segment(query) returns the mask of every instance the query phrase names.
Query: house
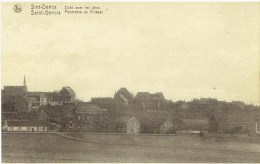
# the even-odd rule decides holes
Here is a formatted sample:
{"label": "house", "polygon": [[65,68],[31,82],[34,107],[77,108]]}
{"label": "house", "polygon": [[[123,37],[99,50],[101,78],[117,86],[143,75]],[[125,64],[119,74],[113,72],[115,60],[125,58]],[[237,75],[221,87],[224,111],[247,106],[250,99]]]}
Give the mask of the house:
{"label": "house", "polygon": [[115,92],[114,96],[114,100],[116,104],[120,105],[124,105],[126,106],[133,103],[133,95],[125,88],[120,88],[119,90]]}
{"label": "house", "polygon": [[125,116],[120,116],[114,120],[112,124],[111,123],[109,129],[114,129],[114,132],[121,133],[140,133],[140,123],[135,117]]}
{"label": "house", "polygon": [[154,94],[152,94],[148,92],[138,92],[135,97],[135,102],[141,109],[148,110],[154,110],[161,109],[162,107],[166,102],[166,101],[162,92],[157,92]]}
{"label": "house", "polygon": [[62,105],[64,101],[63,98],[60,93],[56,92],[53,92],[50,96],[50,100],[49,105],[54,106],[58,105]]}
{"label": "house", "polygon": [[69,128],[70,128],[77,131],[92,132],[103,132],[107,130],[107,126],[105,123],[107,119],[107,109],[102,109],[94,104],[92,103],[86,102],[82,102],[84,103],[79,103],[79,104],[76,109],[74,117],[74,121],[70,121]]}
{"label": "house", "polygon": [[14,132],[44,132],[48,131],[48,124],[45,122],[37,121],[19,120],[6,120],[2,128],[3,131]]}
{"label": "house", "polygon": [[76,98],[76,94],[73,89],[67,86],[65,87],[64,87],[58,92],[59,91],[54,91],[52,94],[51,92],[49,104],[52,106],[59,105],[61,105],[65,103],[78,103],[78,100]]}
{"label": "house", "polygon": [[213,116],[211,116],[210,121],[211,132],[213,132],[223,134],[223,133],[230,134],[244,134],[255,135],[256,133],[256,126],[257,126],[254,114],[253,112],[241,111],[233,111],[227,112],[229,111],[221,112],[223,111],[218,111],[213,113]]}
{"label": "house", "polygon": [[59,91],[60,96],[62,97],[62,101],[65,103],[69,103],[75,101],[76,97],[76,94],[72,88],[68,86],[64,87]]}
{"label": "house", "polygon": [[28,97],[32,97],[36,98],[37,101],[39,101],[39,106],[48,105],[50,102],[50,98],[53,93],[54,92],[28,92],[27,95],[28,93]]}

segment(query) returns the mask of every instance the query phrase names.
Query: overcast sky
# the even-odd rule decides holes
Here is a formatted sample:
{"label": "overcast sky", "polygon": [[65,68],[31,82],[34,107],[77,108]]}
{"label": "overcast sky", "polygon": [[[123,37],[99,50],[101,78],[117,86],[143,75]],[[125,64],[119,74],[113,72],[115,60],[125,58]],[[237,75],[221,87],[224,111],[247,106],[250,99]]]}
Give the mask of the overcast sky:
{"label": "overcast sky", "polygon": [[[30,16],[30,3],[26,4],[21,3],[24,10],[19,14],[13,12],[13,4],[3,4],[2,11],[3,22],[2,49],[2,87],[6,85],[22,85],[24,73],[26,76],[27,84],[29,91],[48,91],[59,90],[64,86],[70,86],[75,90],[78,98],[87,101],[92,97],[112,97],[115,91],[124,86],[135,94],[140,91],[163,92],[167,99],[178,100],[189,100],[193,98],[210,97],[228,101],[238,100],[259,105],[259,72],[260,18],[259,3],[166,3],[162,4],[156,3],[141,3],[95,4],[105,9],[104,14],[98,15],[86,15]],[[63,9],[64,4],[55,4],[59,9]],[[73,6],[79,5],[84,6],[84,4],[74,4]]]}

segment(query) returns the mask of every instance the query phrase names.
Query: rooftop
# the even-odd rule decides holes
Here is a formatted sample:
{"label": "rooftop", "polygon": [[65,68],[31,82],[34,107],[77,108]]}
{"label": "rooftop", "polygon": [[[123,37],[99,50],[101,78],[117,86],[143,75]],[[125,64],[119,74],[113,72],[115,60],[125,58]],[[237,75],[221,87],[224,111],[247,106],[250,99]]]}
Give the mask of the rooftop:
{"label": "rooftop", "polygon": [[107,109],[102,109],[96,105],[88,102],[82,102],[81,104],[80,102],[77,108],[76,113],[103,113],[107,111]]}
{"label": "rooftop", "polygon": [[6,120],[9,127],[10,126],[47,126],[48,124],[47,122],[43,121],[37,121],[21,120]]}

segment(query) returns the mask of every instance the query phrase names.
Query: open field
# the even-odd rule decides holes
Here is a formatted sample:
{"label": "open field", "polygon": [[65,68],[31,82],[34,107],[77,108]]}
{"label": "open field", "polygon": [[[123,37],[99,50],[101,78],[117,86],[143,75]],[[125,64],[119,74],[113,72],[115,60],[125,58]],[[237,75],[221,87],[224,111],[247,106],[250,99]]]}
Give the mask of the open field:
{"label": "open field", "polygon": [[[150,136],[128,135],[100,135],[85,135],[80,137],[86,139],[96,138],[96,141],[107,141],[106,144],[100,144],[69,139],[58,135],[49,133],[43,134],[30,133],[26,134],[18,133],[16,134],[2,134],[2,162],[260,162],[260,143],[252,143],[248,141],[222,141],[218,142],[211,139],[205,139],[195,136]],[[139,143],[143,143],[145,145],[140,145]],[[131,145],[123,145],[122,143],[127,144]]]}

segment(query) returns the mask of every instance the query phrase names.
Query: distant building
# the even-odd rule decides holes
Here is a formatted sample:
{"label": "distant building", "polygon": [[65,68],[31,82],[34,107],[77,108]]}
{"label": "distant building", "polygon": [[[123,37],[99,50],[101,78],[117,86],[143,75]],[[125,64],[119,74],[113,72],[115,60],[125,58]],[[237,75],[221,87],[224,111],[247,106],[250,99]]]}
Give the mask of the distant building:
{"label": "distant building", "polygon": [[115,103],[113,98],[111,97],[103,97],[105,98],[101,97],[97,97],[99,98],[91,98],[91,103],[92,103],[98,106],[103,109],[111,109],[115,108]]}
{"label": "distant building", "polygon": [[140,122],[134,117],[124,116],[120,116],[114,120],[113,119],[113,123],[111,123],[109,128],[114,130],[114,132],[121,133],[140,133]]}
{"label": "distant building", "polygon": [[63,87],[58,93],[57,91],[53,92],[50,96],[50,99],[49,104],[52,106],[65,104],[63,103],[75,103],[77,102],[76,95],[76,94],[73,89],[67,86],[65,87]]}
{"label": "distant building", "polygon": [[4,91],[6,96],[11,96],[24,95],[28,92],[27,90],[27,86],[4,86]]}
{"label": "distant building", "polygon": [[77,131],[80,130],[80,131],[91,132],[105,132],[107,127],[105,123],[107,119],[107,109],[102,109],[99,107],[93,104],[88,102],[83,102],[85,103],[79,103],[79,105],[77,107],[74,118],[75,118],[73,122],[72,120],[70,123],[70,128],[72,128]]}
{"label": "distant building", "polygon": [[182,118],[179,116],[170,116],[168,113],[167,119],[161,124],[160,129],[160,133],[164,134],[171,133],[187,133],[194,134],[207,133],[208,131],[209,120],[206,118]]}
{"label": "distant building", "polygon": [[154,94],[152,94],[148,92],[138,92],[135,97],[135,102],[140,106],[141,106],[142,109],[147,110],[152,110],[161,109],[161,108],[166,102],[166,100],[163,94],[164,93],[158,92]]}
{"label": "distant building", "polygon": [[[19,96],[20,97],[27,97],[27,86],[4,86],[4,89],[2,91],[2,105],[6,103],[7,104],[10,106],[10,105],[15,103],[14,102],[15,97]],[[24,84],[26,84],[25,81]],[[6,105],[5,107],[7,107]],[[6,110],[5,108],[4,110]]]}
{"label": "distant building", "polygon": [[46,122],[36,121],[19,120],[6,120],[2,128],[3,131],[14,132],[21,132],[19,131],[28,132],[41,132],[48,131],[48,126]]}
{"label": "distant building", "polygon": [[59,92],[59,93],[61,96],[63,100],[63,102],[68,103],[75,101],[76,97],[76,93],[75,92],[71,87],[67,86],[65,87],[63,87]]}
{"label": "distant building", "polygon": [[256,133],[256,126],[257,126],[255,118],[254,113],[245,111],[241,112],[238,111],[234,112],[233,111],[229,112],[225,112],[217,111],[219,112],[214,112],[212,117],[210,119],[210,130],[213,132],[231,134],[244,134],[255,135]]}
{"label": "distant building", "polygon": [[180,127],[176,128],[176,133],[191,133],[193,134],[206,133],[208,132],[209,120],[205,118],[198,118],[194,119],[181,119],[181,122],[177,122],[181,124],[178,126]]}
{"label": "distant building", "polygon": [[48,105],[50,102],[51,94],[52,96],[53,92],[28,92],[28,97],[32,97],[37,98],[35,99],[39,102],[39,106]]}
{"label": "distant building", "polygon": [[126,106],[133,103],[133,95],[125,88],[121,88],[116,92],[115,92],[114,96],[114,100],[116,104],[120,105],[124,105]]}
{"label": "distant building", "polygon": [[166,119],[163,115],[163,117],[161,116],[158,117],[149,115],[148,113],[147,116],[140,116],[136,115],[136,117],[140,123],[140,131],[141,133],[150,134],[157,134],[161,133],[160,130],[162,129],[160,129],[162,125]]}
{"label": "distant building", "polygon": [[6,112],[10,112],[27,113],[33,111],[38,111],[40,104],[39,99],[38,101],[36,97],[29,96],[29,93],[27,89],[25,76],[24,79],[23,86],[4,86],[4,88],[2,92],[2,107],[4,108],[3,111]]}
{"label": "distant building", "polygon": [[63,102],[63,97],[59,94],[61,93],[55,92],[53,92],[50,97],[50,102],[49,103],[51,106],[62,105],[64,101]]}

